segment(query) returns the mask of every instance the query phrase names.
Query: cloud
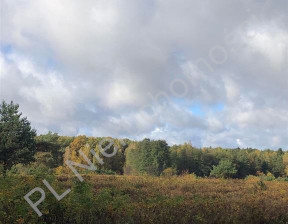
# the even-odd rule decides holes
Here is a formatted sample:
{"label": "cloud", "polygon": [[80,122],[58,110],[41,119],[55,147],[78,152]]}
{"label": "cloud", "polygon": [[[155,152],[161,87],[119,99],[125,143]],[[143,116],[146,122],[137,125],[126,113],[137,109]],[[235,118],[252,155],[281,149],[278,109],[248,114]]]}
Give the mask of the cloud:
{"label": "cloud", "polygon": [[16,0],[1,0],[2,12],[1,18],[2,22],[0,66],[1,99],[12,100],[20,104],[21,109],[41,134],[50,129],[64,135],[84,134],[101,136],[128,137],[136,140],[145,137],[165,139],[171,144],[189,141],[198,146],[250,147],[269,148],[288,147],[287,133],[288,129],[287,113],[288,55],[288,18],[287,14],[288,4],[285,0],[279,2],[250,0],[244,2],[223,0],[219,1],[157,0],[121,2],[117,0],[78,1],[34,0],[27,2]]}
{"label": "cloud", "polygon": [[262,31],[252,30],[247,33],[247,44],[249,45],[249,49],[253,52],[258,52],[268,58],[273,65],[277,67],[279,66],[283,66],[286,59],[287,62],[288,42],[288,33],[284,31],[278,30],[273,30],[273,29],[270,31],[264,30]]}

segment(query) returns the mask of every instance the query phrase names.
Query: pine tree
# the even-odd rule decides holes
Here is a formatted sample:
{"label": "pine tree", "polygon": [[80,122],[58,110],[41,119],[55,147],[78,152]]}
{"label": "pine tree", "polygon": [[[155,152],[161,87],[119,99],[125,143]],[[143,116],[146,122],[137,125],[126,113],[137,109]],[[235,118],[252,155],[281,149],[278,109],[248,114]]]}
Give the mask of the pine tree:
{"label": "pine tree", "polygon": [[21,117],[22,113],[18,111],[19,105],[12,102],[8,104],[3,100],[0,106],[0,162],[3,167],[3,176],[6,176],[6,171],[10,169],[13,165],[19,163],[26,164],[34,160],[34,156],[36,148],[36,144],[35,140],[36,132],[33,128],[32,130],[30,124],[26,117]]}

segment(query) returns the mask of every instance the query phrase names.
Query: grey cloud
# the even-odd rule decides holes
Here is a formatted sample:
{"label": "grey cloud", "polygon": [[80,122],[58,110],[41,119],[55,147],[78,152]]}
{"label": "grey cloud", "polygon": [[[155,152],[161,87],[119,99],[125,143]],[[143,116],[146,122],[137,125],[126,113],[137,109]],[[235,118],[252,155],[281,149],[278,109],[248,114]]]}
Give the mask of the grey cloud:
{"label": "grey cloud", "polygon": [[[1,17],[3,26],[2,45],[11,45],[12,53],[2,51],[1,59],[3,64],[0,79],[2,85],[1,98],[18,102],[23,110],[41,133],[49,129],[71,135],[82,133],[93,135],[106,135],[126,137],[137,139],[147,136],[165,138],[172,144],[190,140],[199,146],[220,145],[224,146],[288,147],[288,143],[286,139],[288,122],[284,115],[288,113],[287,92],[288,78],[287,74],[288,50],[288,18],[287,14],[288,4],[285,0],[273,1],[231,1],[225,0],[217,1],[159,0],[119,2],[102,0],[81,2],[75,1],[40,1],[33,0],[25,3],[15,0],[2,0],[3,13]],[[198,101],[206,109],[203,117],[198,117],[190,111],[189,106]],[[174,90],[181,92],[187,87],[187,94],[181,98],[171,91],[171,82],[178,80],[179,86]],[[31,62],[32,70],[27,74],[19,67],[25,61]],[[225,105],[223,111],[209,111],[209,107],[218,103]],[[165,103],[152,99],[162,94]],[[187,103],[179,105],[179,98]]]}

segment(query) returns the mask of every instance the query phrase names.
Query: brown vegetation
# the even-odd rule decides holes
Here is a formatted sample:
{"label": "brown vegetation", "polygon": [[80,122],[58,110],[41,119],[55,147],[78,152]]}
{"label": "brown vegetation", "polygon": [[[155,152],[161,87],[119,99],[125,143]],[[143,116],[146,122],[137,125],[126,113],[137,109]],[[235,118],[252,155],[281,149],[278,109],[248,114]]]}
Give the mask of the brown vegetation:
{"label": "brown vegetation", "polygon": [[60,192],[71,186],[72,192],[59,203],[48,190],[45,201],[38,207],[44,214],[40,219],[22,197],[31,189],[42,183],[32,176],[16,177],[10,177],[4,181],[1,178],[1,223],[130,223],[230,223],[288,223],[288,182],[280,181],[262,181],[257,177],[252,177],[245,180],[233,179],[220,179],[198,178],[192,174],[188,175],[165,177],[105,175],[97,175],[83,175],[85,182],[81,183],[75,177],[59,176],[52,182]]}

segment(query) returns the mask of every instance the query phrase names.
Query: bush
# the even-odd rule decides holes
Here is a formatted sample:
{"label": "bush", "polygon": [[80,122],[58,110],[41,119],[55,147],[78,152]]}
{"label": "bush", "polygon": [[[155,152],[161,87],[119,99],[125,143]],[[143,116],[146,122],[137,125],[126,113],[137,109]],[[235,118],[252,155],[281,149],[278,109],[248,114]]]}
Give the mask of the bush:
{"label": "bush", "polygon": [[167,168],[162,172],[162,176],[167,177],[169,177],[173,176],[177,174],[177,170],[174,170],[176,169],[169,167],[171,168]]}
{"label": "bush", "polygon": [[253,185],[253,189],[254,193],[256,193],[260,191],[264,191],[267,190],[267,186],[262,179],[258,181]]}
{"label": "bush", "polygon": [[111,175],[116,175],[116,172],[112,170],[106,169],[98,169],[94,171],[94,172],[98,174]]}
{"label": "bush", "polygon": [[52,173],[52,170],[47,167],[46,166],[42,164],[38,165],[34,163],[33,163],[29,165],[17,164],[11,167],[11,169],[6,173],[9,175],[19,175],[23,176],[26,175],[40,176],[44,176]]}
{"label": "bush", "polygon": [[221,160],[218,166],[213,166],[213,168],[210,174],[210,176],[211,176],[219,178],[232,178],[237,172],[237,171],[234,164],[231,161],[227,160]]}
{"label": "bush", "polygon": [[268,172],[266,176],[265,174],[263,177],[264,180],[268,181],[272,181],[276,179],[272,173]]}
{"label": "bush", "polygon": [[259,177],[257,176],[252,175],[248,175],[245,179],[245,180],[250,181],[258,181],[259,179]]}

